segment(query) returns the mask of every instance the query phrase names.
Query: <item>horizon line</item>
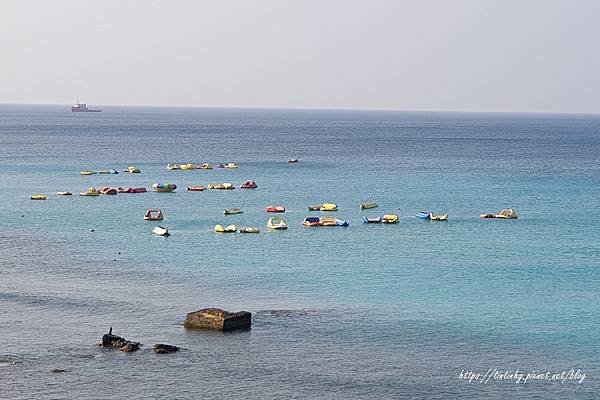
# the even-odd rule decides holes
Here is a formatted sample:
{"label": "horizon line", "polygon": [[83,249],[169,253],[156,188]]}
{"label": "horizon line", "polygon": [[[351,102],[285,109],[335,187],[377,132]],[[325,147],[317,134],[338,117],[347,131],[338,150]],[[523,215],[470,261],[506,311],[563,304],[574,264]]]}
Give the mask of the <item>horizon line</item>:
{"label": "horizon line", "polygon": [[[98,107],[119,107],[142,108],[179,108],[215,109],[248,110],[315,111],[345,111],[368,112],[427,113],[463,113],[516,114],[540,114],[563,115],[599,115],[600,111],[533,111],[511,110],[479,110],[457,109],[409,109],[387,108],[327,107],[293,106],[272,106],[214,105],[209,106],[203,105],[181,105],[121,104],[103,104],[105,105],[85,103]],[[35,106],[63,106],[68,107],[72,103],[30,103],[8,102],[0,102],[0,105]]]}

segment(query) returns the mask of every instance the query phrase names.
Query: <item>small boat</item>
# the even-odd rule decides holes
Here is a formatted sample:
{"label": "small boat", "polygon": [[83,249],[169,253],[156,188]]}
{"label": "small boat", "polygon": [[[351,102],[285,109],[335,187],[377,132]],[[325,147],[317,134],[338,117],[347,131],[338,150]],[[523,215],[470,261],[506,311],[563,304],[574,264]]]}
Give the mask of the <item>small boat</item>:
{"label": "small boat", "polygon": [[291,158],[286,161],[289,163],[296,163],[298,162],[298,158]]}
{"label": "small boat", "polygon": [[226,164],[224,163],[218,163],[217,166],[217,168],[225,168]]}
{"label": "small boat", "polygon": [[102,169],[98,171],[98,174],[118,174],[119,172],[117,170],[113,169]]}
{"label": "small boat", "polygon": [[213,169],[213,166],[209,163],[205,163],[200,166],[200,169],[208,170]]}
{"label": "small boat", "polygon": [[234,233],[238,230],[237,229],[236,225],[229,225],[225,227],[219,224],[216,224],[214,228],[215,232],[220,233]]}
{"label": "small boat", "polygon": [[85,171],[81,171],[80,174],[81,175],[87,176],[92,175],[97,173],[95,171],[87,170],[83,170]]}
{"label": "small boat", "polygon": [[159,209],[148,209],[144,216],[144,220],[156,221],[163,220],[164,218],[162,211]]}
{"label": "small boat", "polygon": [[240,233],[260,233],[260,229],[257,227],[240,227],[239,230]]}
{"label": "small boat", "polygon": [[322,226],[347,226],[350,224],[345,220],[340,219],[333,217],[320,217],[319,220],[319,225]]}
{"label": "small boat", "polygon": [[61,191],[57,192],[57,195],[62,196],[71,196],[72,194],[71,192],[67,191]]}
{"label": "small boat", "polygon": [[209,183],[207,186],[208,189],[227,190],[232,190],[235,188],[233,184],[229,183]]}
{"label": "small boat", "polygon": [[443,214],[437,215],[432,212],[429,215],[429,219],[432,221],[447,221],[448,219],[448,214]]}
{"label": "small boat", "polygon": [[160,226],[156,226],[152,231],[155,235],[160,236],[169,236],[170,234],[167,228]]}
{"label": "small boat", "polygon": [[317,204],[313,205],[309,205],[308,208],[309,211],[320,211],[320,210],[323,206],[323,204]]}
{"label": "small boat", "polygon": [[246,180],[241,186],[241,188],[252,189],[257,188],[257,185],[255,181],[253,180]]}
{"label": "small boat", "polygon": [[195,170],[196,168],[196,166],[195,165],[191,163],[186,163],[188,164],[184,164],[180,165],[180,169],[183,170]]}
{"label": "small boat", "polygon": [[131,194],[132,193],[146,193],[147,191],[147,189],[143,187],[140,187],[136,188],[132,188]]}
{"label": "small boat", "polygon": [[399,222],[399,216],[395,214],[386,214],[381,217],[381,222],[383,223],[390,224],[394,224]]}
{"label": "small boat", "polygon": [[363,216],[362,218],[364,223],[380,223],[382,222],[382,218],[379,216],[373,217]]}
{"label": "small boat", "polygon": [[228,208],[224,210],[224,215],[230,215],[239,214],[243,213],[243,210],[239,208]]}
{"label": "small boat", "polygon": [[303,222],[303,225],[308,227],[312,227],[319,226],[319,217],[314,217],[314,216],[312,217],[306,217]]}
{"label": "small boat", "polygon": [[233,163],[230,162],[230,163],[225,164],[224,168],[233,169],[234,169],[238,168],[237,164]]}
{"label": "small boat", "polygon": [[266,207],[266,212],[275,213],[281,213],[285,212],[285,207],[280,205],[274,206],[270,205]]}
{"label": "small boat", "polygon": [[134,173],[141,173],[141,170],[139,168],[131,166],[130,166],[123,170],[123,172]]}
{"label": "small boat", "polygon": [[180,169],[180,166],[176,164],[170,163],[168,164],[167,165],[167,170],[176,170]]}
{"label": "small boat", "polygon": [[277,217],[271,217],[267,222],[267,227],[271,229],[277,229],[279,230],[288,228],[287,224],[283,218]]}
{"label": "small boat", "polygon": [[47,198],[47,196],[42,194],[35,194],[30,197],[32,201],[33,200],[46,200]]}
{"label": "small boat", "polygon": [[161,192],[163,193],[172,192],[178,187],[174,184],[168,183],[153,183],[152,187],[155,192]]}
{"label": "small boat", "polygon": [[338,210],[338,206],[336,204],[332,203],[326,203],[321,206],[320,211],[336,211]]}
{"label": "small boat", "polygon": [[187,189],[189,191],[202,191],[206,190],[206,187],[201,185],[191,185],[193,186],[188,186]]}
{"label": "small boat", "polygon": [[370,209],[378,207],[378,204],[374,202],[364,202],[360,204],[360,209]]}
{"label": "small boat", "polygon": [[480,218],[485,219],[491,218],[506,219],[515,219],[519,218],[515,210],[510,208],[506,208],[501,210],[499,214],[482,214],[481,213]]}
{"label": "small boat", "polygon": [[506,219],[516,219],[519,217],[518,216],[515,210],[511,208],[503,208],[497,216],[497,218]]}
{"label": "small boat", "polygon": [[80,192],[80,196],[88,196],[93,197],[98,196],[101,194],[95,188],[91,187],[85,192]]}
{"label": "small boat", "polygon": [[428,220],[427,219],[431,218],[430,217],[430,213],[428,212],[421,211],[416,214],[416,218]]}
{"label": "small boat", "polygon": [[102,187],[98,190],[101,194],[108,195],[117,195],[118,191],[118,190],[113,188],[107,187]]}

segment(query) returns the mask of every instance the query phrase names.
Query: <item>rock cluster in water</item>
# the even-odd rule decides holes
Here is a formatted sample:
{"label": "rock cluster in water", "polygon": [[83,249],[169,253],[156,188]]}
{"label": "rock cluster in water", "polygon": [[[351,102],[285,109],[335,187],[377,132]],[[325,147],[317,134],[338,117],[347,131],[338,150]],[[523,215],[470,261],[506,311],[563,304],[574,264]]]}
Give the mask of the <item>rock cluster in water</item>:
{"label": "rock cluster in water", "polygon": [[101,346],[111,348],[118,348],[124,352],[133,352],[139,350],[141,344],[138,342],[133,342],[125,339],[125,338],[112,334],[112,327],[109,332],[102,336],[102,341]]}
{"label": "rock cluster in water", "polygon": [[249,330],[251,327],[251,313],[246,311],[234,312],[229,312],[221,309],[213,308],[207,308],[188,313],[185,320],[184,325],[186,328],[215,330],[223,332],[237,330]]}

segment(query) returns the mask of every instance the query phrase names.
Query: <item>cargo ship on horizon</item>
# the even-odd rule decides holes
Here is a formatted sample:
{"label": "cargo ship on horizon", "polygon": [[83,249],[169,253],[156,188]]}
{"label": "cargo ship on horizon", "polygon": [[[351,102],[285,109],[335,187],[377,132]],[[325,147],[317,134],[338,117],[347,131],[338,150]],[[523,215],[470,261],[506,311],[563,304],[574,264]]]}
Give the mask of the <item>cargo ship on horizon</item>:
{"label": "cargo ship on horizon", "polygon": [[78,98],[76,103],[71,106],[71,111],[74,112],[102,112],[102,110],[100,109],[95,109],[89,108],[88,109],[87,104],[79,102],[79,98]]}

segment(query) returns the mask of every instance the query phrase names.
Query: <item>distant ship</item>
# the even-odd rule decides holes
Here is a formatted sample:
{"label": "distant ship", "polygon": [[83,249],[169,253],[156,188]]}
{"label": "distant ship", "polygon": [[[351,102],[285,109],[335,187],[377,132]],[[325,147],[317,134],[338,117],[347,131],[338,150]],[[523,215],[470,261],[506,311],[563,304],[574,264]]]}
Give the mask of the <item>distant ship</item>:
{"label": "distant ship", "polygon": [[71,106],[71,111],[74,112],[100,112],[103,110],[99,109],[92,109],[87,107],[87,104],[83,103],[80,103],[78,98],[76,103]]}

